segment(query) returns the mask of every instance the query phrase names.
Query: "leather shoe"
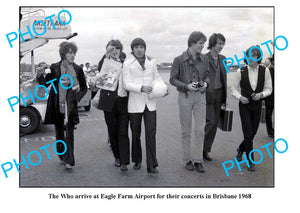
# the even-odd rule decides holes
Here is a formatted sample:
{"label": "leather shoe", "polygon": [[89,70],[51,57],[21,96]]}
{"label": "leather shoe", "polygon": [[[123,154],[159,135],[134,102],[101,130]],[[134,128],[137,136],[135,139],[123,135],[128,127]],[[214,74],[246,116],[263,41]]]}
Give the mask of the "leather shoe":
{"label": "leather shoe", "polygon": [[205,172],[204,168],[202,164],[203,163],[194,163],[194,167],[197,172],[203,172],[201,173]]}
{"label": "leather shoe", "polygon": [[139,170],[141,167],[141,162],[136,162],[133,168],[136,170]]}
{"label": "leather shoe", "polygon": [[193,171],[194,169],[194,165],[193,167],[192,161],[190,161],[186,163],[185,168],[190,171]]}
{"label": "leather shoe", "polygon": [[65,169],[67,170],[71,170],[72,168],[73,167],[69,164],[65,164]]}
{"label": "leather shoe", "polygon": [[120,161],[119,159],[115,159],[115,165],[116,167],[120,167],[121,166]]}
{"label": "leather shoe", "polygon": [[250,163],[250,167],[246,168],[250,171],[253,172],[255,171],[255,165],[252,163]]}
{"label": "leather shoe", "polygon": [[146,172],[153,174],[157,174],[160,172],[155,168],[151,168],[146,170],[148,171]]}
{"label": "leather shoe", "polygon": [[128,171],[128,169],[126,164],[121,164],[120,170],[123,171]]}
{"label": "leather shoe", "polygon": [[236,156],[236,158],[238,162],[242,161],[242,157],[243,153],[238,147],[237,152],[238,152]]}
{"label": "leather shoe", "polygon": [[203,152],[203,159],[208,161],[212,161],[212,159],[209,155],[208,152]]}

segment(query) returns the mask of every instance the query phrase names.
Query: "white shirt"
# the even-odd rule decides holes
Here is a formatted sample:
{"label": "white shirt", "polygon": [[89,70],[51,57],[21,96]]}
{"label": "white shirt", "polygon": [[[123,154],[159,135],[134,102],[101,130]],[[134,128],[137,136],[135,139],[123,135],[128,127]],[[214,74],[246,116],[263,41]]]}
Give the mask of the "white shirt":
{"label": "white shirt", "polygon": [[123,77],[122,70],[119,77],[119,82],[117,94],[119,97],[127,97],[127,92],[124,87],[123,82]]}
{"label": "white shirt", "polygon": [[[239,68],[235,74],[235,75],[232,87],[232,96],[239,100],[242,95],[241,94],[240,82],[241,80],[241,71]],[[267,68],[265,68],[265,79],[263,91],[261,92],[264,98],[268,96],[272,93],[272,81],[269,69]],[[248,70],[248,75],[250,83],[252,89],[255,90],[257,86],[258,76],[258,69],[259,65],[254,68],[249,67],[251,66],[247,66]]]}

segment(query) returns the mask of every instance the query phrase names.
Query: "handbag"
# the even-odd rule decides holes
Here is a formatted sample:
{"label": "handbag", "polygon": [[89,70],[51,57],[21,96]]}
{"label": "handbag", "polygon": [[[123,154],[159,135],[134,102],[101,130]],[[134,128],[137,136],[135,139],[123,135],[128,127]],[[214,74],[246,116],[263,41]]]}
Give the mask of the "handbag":
{"label": "handbag", "polygon": [[218,125],[218,129],[219,128],[223,131],[231,131],[232,129],[233,114],[233,110],[229,109],[225,106],[226,107],[222,107],[220,113],[220,117]]}

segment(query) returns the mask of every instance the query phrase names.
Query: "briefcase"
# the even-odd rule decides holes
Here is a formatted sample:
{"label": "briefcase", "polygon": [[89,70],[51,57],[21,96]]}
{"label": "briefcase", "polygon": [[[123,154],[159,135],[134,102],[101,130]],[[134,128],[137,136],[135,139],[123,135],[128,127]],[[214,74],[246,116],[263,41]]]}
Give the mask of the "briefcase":
{"label": "briefcase", "polygon": [[221,108],[220,115],[219,124],[218,122],[218,127],[223,131],[231,131],[232,129],[233,112],[233,110],[229,109],[226,107],[225,108]]}

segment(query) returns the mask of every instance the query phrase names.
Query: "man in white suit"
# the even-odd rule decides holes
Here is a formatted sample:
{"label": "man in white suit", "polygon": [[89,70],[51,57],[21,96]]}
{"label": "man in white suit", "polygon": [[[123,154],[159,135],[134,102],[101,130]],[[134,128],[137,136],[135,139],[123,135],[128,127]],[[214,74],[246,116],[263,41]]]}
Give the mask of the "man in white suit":
{"label": "man in white suit", "polygon": [[155,174],[159,173],[156,168],[158,164],[156,157],[156,104],[155,99],[150,99],[149,95],[152,91],[151,83],[156,79],[160,78],[157,69],[155,59],[152,58],[145,55],[146,49],[146,44],[144,40],[140,38],[137,38],[132,41],[131,46],[133,56],[124,62],[123,69],[123,76],[124,88],[129,91],[128,110],[130,121],[130,125],[132,133],[132,160],[135,164],[133,169],[137,170],[141,168],[142,157],[141,142],[140,138],[141,136],[141,127],[142,117],[144,118],[146,141],[146,150],[147,172]]}

